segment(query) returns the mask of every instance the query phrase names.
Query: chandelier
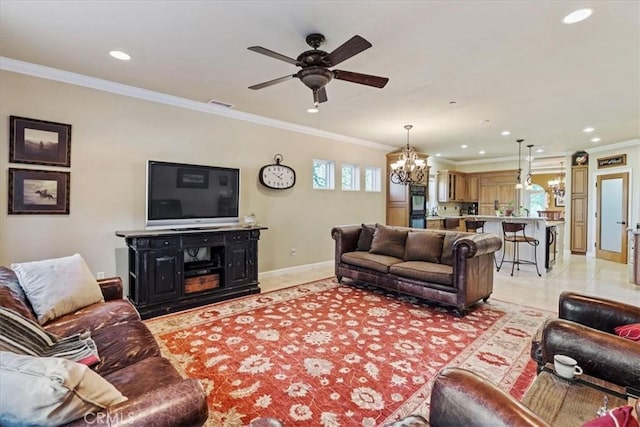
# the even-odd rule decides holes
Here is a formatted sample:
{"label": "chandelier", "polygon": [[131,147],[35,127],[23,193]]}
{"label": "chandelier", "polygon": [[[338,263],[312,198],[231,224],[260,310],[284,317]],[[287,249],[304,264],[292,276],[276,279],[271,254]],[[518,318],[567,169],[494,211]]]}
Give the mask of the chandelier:
{"label": "chandelier", "polygon": [[390,165],[391,167],[391,181],[396,184],[401,184],[408,185],[414,183],[418,183],[422,182],[425,176],[426,163],[425,159],[420,159],[414,149],[409,144],[409,132],[413,125],[405,125],[404,127],[407,131],[407,142],[406,146],[402,151],[398,160]]}
{"label": "chandelier", "polygon": [[565,179],[564,166],[564,162],[560,162],[561,166],[560,168],[560,172],[556,178],[547,182],[550,189],[556,196],[561,197],[565,196]]}

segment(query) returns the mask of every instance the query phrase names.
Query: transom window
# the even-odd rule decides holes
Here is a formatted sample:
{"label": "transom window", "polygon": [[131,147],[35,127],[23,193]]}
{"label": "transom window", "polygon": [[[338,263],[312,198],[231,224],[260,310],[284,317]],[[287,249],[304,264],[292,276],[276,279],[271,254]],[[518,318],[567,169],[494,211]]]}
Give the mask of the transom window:
{"label": "transom window", "polygon": [[335,187],[335,162],[328,160],[313,159],[313,174],[312,179],[313,185],[313,189],[320,189],[333,190]]}
{"label": "transom window", "polygon": [[377,167],[369,166],[365,166],[365,191],[372,192],[381,192],[381,168]]}
{"label": "transom window", "polygon": [[342,190],[349,191],[360,191],[360,169],[358,165],[347,163],[342,163]]}

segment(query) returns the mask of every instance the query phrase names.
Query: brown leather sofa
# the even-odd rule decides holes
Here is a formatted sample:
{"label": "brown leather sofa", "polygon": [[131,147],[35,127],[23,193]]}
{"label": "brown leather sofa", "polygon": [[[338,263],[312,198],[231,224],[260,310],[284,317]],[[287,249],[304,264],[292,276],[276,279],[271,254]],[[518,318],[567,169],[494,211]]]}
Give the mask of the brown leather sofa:
{"label": "brown leather sofa", "polygon": [[[204,424],[208,416],[206,396],[200,383],[195,379],[183,379],[167,359],[163,358],[154,337],[141,320],[135,308],[127,301],[122,298],[122,284],[119,278],[98,280],[105,302],[93,304],[70,314],[54,319],[43,325],[44,329],[59,336],[66,336],[88,330],[96,344],[101,361],[91,368],[116,387],[128,400],[105,410],[102,414],[77,419],[66,425],[73,426],[89,425],[94,426],[108,425],[197,426]],[[12,270],[5,267],[0,267],[0,305],[36,322],[33,311]]]}
{"label": "brown leather sofa", "polygon": [[554,354],[565,354],[573,357],[588,375],[622,386],[638,387],[640,383],[640,342],[620,337],[615,334],[614,328],[618,326],[640,323],[640,307],[616,301],[564,291],[559,297],[559,318],[546,323],[537,338],[532,341],[531,357],[537,362],[539,371],[546,363],[553,363]]}
{"label": "brown leather sofa", "polygon": [[[494,253],[502,247],[502,241],[497,235],[468,233],[439,230],[429,230],[400,227],[386,227],[381,230],[391,230],[406,234],[406,248],[400,247],[393,257],[375,250],[376,235],[381,227],[377,224],[370,250],[362,246],[361,232],[368,233],[365,225],[334,226],[331,233],[335,243],[335,273],[339,282],[345,277],[358,282],[363,282],[394,291],[419,297],[445,305],[455,307],[457,314],[465,315],[469,307],[481,300],[486,301],[491,295],[493,288]],[[440,249],[436,248],[431,257],[423,258],[408,255],[411,249],[420,243],[421,239],[429,241],[436,235],[441,242]]]}

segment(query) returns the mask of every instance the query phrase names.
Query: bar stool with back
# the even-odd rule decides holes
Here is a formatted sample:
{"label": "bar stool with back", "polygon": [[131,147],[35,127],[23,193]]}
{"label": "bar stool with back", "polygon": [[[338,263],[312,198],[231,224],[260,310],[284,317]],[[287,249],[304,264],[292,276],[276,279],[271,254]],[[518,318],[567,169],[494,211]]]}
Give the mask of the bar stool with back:
{"label": "bar stool with back", "polygon": [[[538,276],[542,276],[538,269],[537,260],[537,247],[541,244],[539,240],[526,235],[525,230],[527,223],[509,222],[502,222],[504,248],[503,249],[502,259],[499,266],[497,267],[497,271],[500,271],[505,257],[507,243],[512,243],[514,247],[512,260],[506,262],[511,262],[512,266],[511,277],[513,274],[515,265],[518,265],[518,271],[520,270],[519,265],[522,264],[531,264],[535,265]],[[520,244],[527,244],[533,247],[534,261],[520,259],[519,248]]]}

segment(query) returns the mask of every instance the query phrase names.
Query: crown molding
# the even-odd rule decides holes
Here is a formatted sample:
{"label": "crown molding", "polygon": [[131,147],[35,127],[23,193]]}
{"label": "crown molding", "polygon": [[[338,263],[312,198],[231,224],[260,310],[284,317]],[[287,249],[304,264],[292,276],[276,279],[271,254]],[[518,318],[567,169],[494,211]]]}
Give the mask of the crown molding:
{"label": "crown molding", "polygon": [[637,139],[633,139],[617,143],[606,145],[596,147],[592,147],[584,150],[589,154],[614,150],[640,145],[640,139],[635,138]]}
{"label": "crown molding", "polygon": [[12,72],[55,81],[144,100],[233,119],[309,135],[346,143],[363,146],[385,151],[393,151],[396,147],[313,128],[240,111],[223,106],[188,99],[132,86],[71,72],[5,57],[0,57],[0,70]]}

